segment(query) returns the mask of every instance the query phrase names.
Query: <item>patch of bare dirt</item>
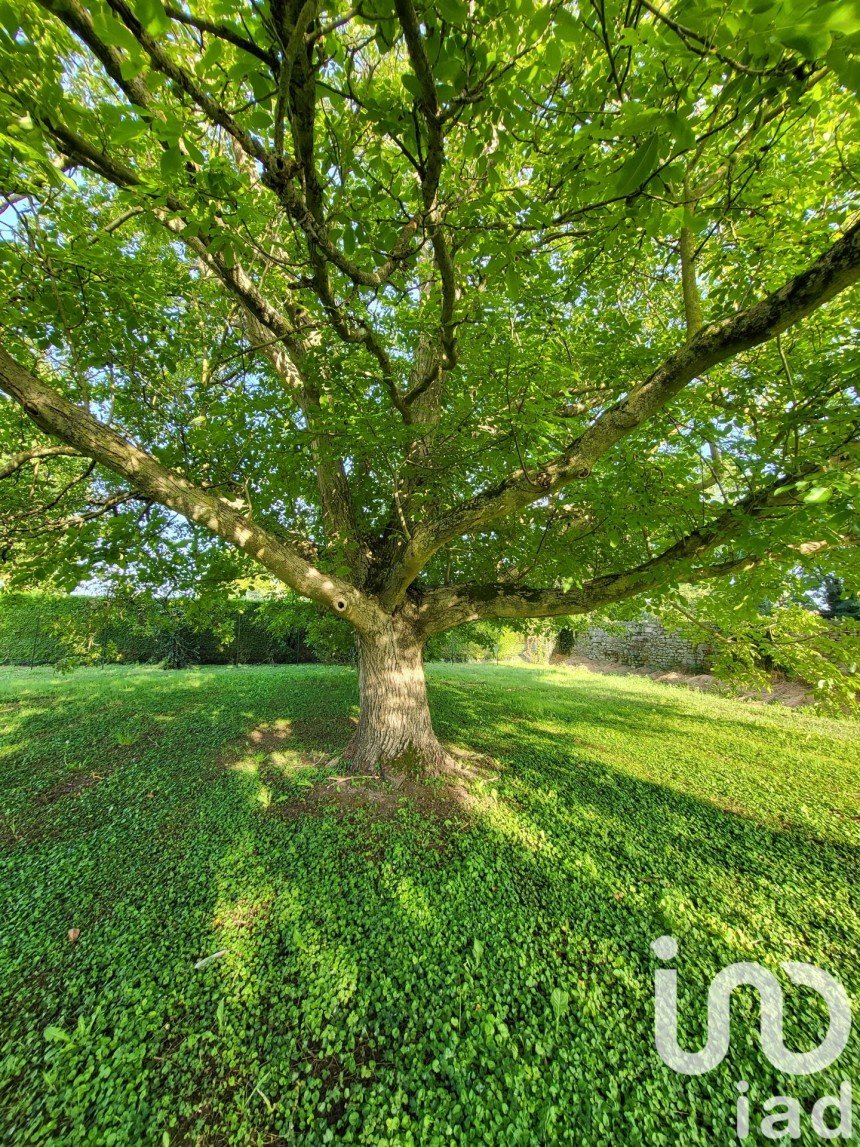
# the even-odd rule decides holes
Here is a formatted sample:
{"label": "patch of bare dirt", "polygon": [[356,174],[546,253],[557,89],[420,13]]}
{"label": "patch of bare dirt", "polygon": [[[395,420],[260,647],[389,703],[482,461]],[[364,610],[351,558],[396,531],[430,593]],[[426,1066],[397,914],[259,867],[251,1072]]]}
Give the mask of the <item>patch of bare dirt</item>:
{"label": "patch of bare dirt", "polygon": [[[700,691],[725,694],[730,692],[730,686],[711,674],[687,674],[680,671],[651,670],[624,665],[619,663],[598,661],[574,655],[559,662],[566,667],[609,675],[648,677],[661,683],[695,689]],[[810,704],[814,701],[811,692],[801,683],[774,676],[769,690],[748,690],[730,694],[746,701],[771,704],[775,703],[793,708]]]}
{"label": "patch of bare dirt", "polygon": [[260,725],[240,739],[224,746],[217,756],[221,766],[237,771],[258,772],[262,762],[284,766],[289,762],[293,768],[304,768],[317,766],[326,757],[322,751],[314,753],[298,748],[296,734],[291,722],[287,720],[279,720],[272,723]]}
{"label": "patch of bare dirt", "polygon": [[339,716],[327,716],[323,726],[318,719],[307,718],[293,720],[292,727],[296,738],[307,744],[322,743],[330,744],[334,742],[337,746],[346,746],[352,737],[358,725],[357,718],[343,714]]}
{"label": "patch of bare dirt", "polygon": [[[407,804],[438,822],[468,820],[483,798],[477,792],[483,782],[491,783],[498,773],[495,765],[487,759],[454,747],[449,749],[449,767],[432,779],[401,773],[355,775],[341,770],[326,751],[307,752],[307,745],[319,740],[318,730],[308,727],[300,730],[293,721],[282,720],[257,727],[221,754],[221,766],[256,776],[266,797],[262,802],[272,814],[289,821],[328,814],[345,814],[361,809],[375,820],[389,819]],[[355,728],[355,719],[343,718],[344,745]]]}
{"label": "patch of bare dirt", "polygon": [[[243,744],[248,751],[267,755],[286,754],[307,764],[316,764],[332,755],[322,745],[321,728],[311,720],[293,720],[281,719],[274,722],[260,725],[248,734]],[[324,731],[326,742],[336,739],[346,745],[357,727],[357,719],[345,716],[334,721],[327,720]],[[235,745],[227,749],[228,758],[235,753]],[[319,749],[313,749],[314,742],[319,743]]]}
{"label": "patch of bare dirt", "polygon": [[279,720],[269,724],[259,726],[250,732],[247,737],[248,746],[266,753],[271,753],[279,750],[287,745],[294,738],[294,732],[291,722],[287,720]]}
{"label": "patch of bare dirt", "polygon": [[427,816],[442,820],[458,819],[469,804],[469,793],[465,786],[454,778],[436,778],[424,780],[401,774],[393,775],[383,780],[376,776],[358,776],[335,774],[322,784],[333,795],[336,806],[344,812],[361,807],[380,819],[386,819],[392,816],[407,802]]}
{"label": "patch of bare dirt", "polygon": [[229,929],[227,930],[252,928],[267,918],[272,901],[260,902],[254,902],[246,900],[241,900],[236,903],[219,911],[215,917],[213,923],[216,930]]}
{"label": "patch of bare dirt", "polygon": [[[269,814],[282,820],[297,821],[333,813],[339,816],[360,810],[375,821],[392,819],[402,807],[411,806],[429,819],[462,826],[487,798],[479,791],[498,776],[498,768],[491,760],[454,747],[448,749],[449,765],[437,777],[425,778],[405,772],[358,774],[344,772],[328,750],[307,751],[308,745],[320,740],[320,730],[307,723],[300,729],[295,721],[279,720],[258,727],[221,751],[219,766],[254,776],[259,783],[262,803]],[[342,743],[348,742],[358,721],[343,717]],[[331,736],[330,722],[326,727],[326,740]]]}
{"label": "patch of bare dirt", "polygon": [[443,774],[427,779],[403,773],[388,773],[384,778],[376,774],[357,775],[339,772],[336,767],[320,770],[320,778],[294,799],[275,802],[272,807],[280,817],[292,819],[332,812],[343,814],[362,809],[375,820],[389,819],[408,804],[426,817],[440,821],[462,821],[471,817],[480,802],[472,789],[476,780],[490,780],[494,776],[485,762],[457,753],[448,769]]}
{"label": "patch of bare dirt", "polygon": [[34,803],[38,805],[50,805],[65,797],[75,797],[88,788],[93,787],[104,779],[105,774],[84,770],[66,777],[34,796]]}

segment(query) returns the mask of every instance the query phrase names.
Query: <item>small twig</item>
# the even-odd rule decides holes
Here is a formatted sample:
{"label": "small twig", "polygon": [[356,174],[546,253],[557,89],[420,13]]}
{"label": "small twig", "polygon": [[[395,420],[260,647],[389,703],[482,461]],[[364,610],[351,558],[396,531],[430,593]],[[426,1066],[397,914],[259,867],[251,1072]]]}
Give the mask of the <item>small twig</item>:
{"label": "small twig", "polygon": [[213,961],[222,957],[228,954],[229,950],[223,949],[212,954],[197,961],[194,966],[195,970],[199,970],[206,966]]}

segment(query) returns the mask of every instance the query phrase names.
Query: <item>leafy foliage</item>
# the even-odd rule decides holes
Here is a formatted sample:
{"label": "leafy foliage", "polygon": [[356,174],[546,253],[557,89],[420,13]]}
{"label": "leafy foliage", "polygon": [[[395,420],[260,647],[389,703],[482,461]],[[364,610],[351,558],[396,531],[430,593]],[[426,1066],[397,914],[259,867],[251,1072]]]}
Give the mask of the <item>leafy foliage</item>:
{"label": "leafy foliage", "polygon": [[537,631],[543,639],[542,645],[545,655],[542,659],[547,661],[554,638],[554,627],[547,623],[513,626],[506,626],[496,622],[475,622],[431,638],[426,645],[426,656],[428,660],[459,662],[492,660],[497,662],[509,660],[523,652],[528,640],[528,630]]}
{"label": "leafy foliage", "polygon": [[[745,580],[808,561],[810,543],[828,547],[856,581],[856,480],[849,450],[857,431],[856,353],[849,296],[701,374],[562,487],[542,493],[542,474],[704,323],[739,313],[808,266],[855,221],[859,23],[853,3],[768,0],[753,5],[606,3],[594,4],[385,0],[371,6],[271,4],[242,9],[207,0],[179,10],[155,0],[27,3],[0,7],[0,154],[11,199],[0,217],[1,316],[10,352],[199,489],[216,492],[282,542],[300,540],[313,561],[375,593],[427,525],[516,476],[536,483],[513,510],[421,549],[412,593],[448,582],[576,587],[642,565],[736,504],[735,522],[714,555],[723,563],[746,556]],[[163,505],[103,464],[63,455],[21,464],[0,486],[5,579],[23,585],[50,579],[68,589],[90,573],[127,575],[154,586],[222,585],[253,568],[254,559]],[[0,453],[9,457],[46,444],[20,409],[2,404]],[[780,475],[795,475],[777,514],[749,504]]]}
{"label": "leafy foliage", "polygon": [[825,618],[815,609],[806,589],[807,578],[796,575],[776,602],[760,598],[741,583],[715,594],[710,588],[666,596],[661,611],[664,622],[695,641],[707,640],[712,649],[712,671],[721,679],[739,688],[766,689],[774,672],[808,684],[820,712],[857,714],[860,661],[860,624],[852,617]]}
{"label": "leafy foliage", "polygon": [[788,678],[809,683],[821,711],[857,713],[858,657],[860,653],[860,628],[855,622],[825,623],[814,613],[797,605],[779,609],[757,625],[741,626],[734,637],[718,647],[713,669],[717,674],[742,683],[751,683],[757,677],[766,681],[767,671],[783,672]]}

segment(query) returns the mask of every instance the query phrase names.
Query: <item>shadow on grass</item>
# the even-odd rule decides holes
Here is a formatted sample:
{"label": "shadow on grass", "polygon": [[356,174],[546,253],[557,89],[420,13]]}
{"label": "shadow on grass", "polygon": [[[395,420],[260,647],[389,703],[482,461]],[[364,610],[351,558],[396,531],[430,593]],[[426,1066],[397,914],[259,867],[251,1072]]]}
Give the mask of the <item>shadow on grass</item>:
{"label": "shadow on grass", "polygon": [[[449,1140],[456,1130],[468,1142],[660,1143],[656,1128],[669,1128],[668,1144],[726,1141],[737,1077],[761,1088],[809,1096],[811,1084],[776,1079],[749,1039],[741,1039],[724,1067],[706,1080],[683,1080],[664,1069],[650,1048],[650,940],[669,931],[683,943],[686,1043],[702,1043],[704,986],[717,968],[734,959],[812,959],[858,988],[857,849],[818,820],[794,824],[794,795],[775,788],[773,817],[719,806],[700,762],[737,754],[739,769],[774,736],[740,716],[696,717],[695,704],[603,688],[559,689],[529,673],[433,675],[430,694],[440,734],[500,763],[466,829],[434,820],[407,800],[383,820],[358,807],[346,816],[279,817],[277,770],[267,770],[270,802],[260,802],[260,771],[225,768],[241,737],[278,721],[290,729],[289,750],[313,758],[338,750],[355,698],[355,678],[349,671],[295,669],[91,675],[21,694],[0,750],[0,804],[17,828],[0,858],[4,931],[0,962],[7,1055],[0,1077],[7,1138],[22,1144],[50,1134],[72,1143],[84,1127],[128,1141],[250,1142],[268,1137],[317,1145],[329,1134],[368,1143]],[[822,1016],[800,1004],[790,1018],[789,1038],[815,1043]],[[63,779],[101,770],[99,781],[59,794]],[[284,746],[256,741],[261,765]],[[858,1062],[854,1043],[843,1055],[840,1079]],[[753,1001],[743,998],[737,1015],[754,1027]],[[550,1003],[555,988],[568,994],[560,1014]]]}

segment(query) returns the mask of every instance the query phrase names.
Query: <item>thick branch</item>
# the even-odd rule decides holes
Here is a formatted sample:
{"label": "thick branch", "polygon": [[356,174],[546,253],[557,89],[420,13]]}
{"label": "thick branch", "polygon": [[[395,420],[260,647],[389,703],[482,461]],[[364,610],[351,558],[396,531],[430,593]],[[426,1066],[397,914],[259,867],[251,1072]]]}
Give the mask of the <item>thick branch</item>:
{"label": "thick branch", "polygon": [[[634,571],[627,575],[618,575],[619,581],[612,584],[597,584],[610,579],[597,579],[583,584],[578,590],[568,591],[511,586],[501,583],[478,586],[452,586],[429,591],[422,600],[420,616],[421,632],[427,636],[479,620],[523,619],[582,615],[646,592],[660,590],[662,583],[658,580],[633,586],[626,580]],[[761,560],[752,556],[690,570],[682,580],[691,584],[752,568]]]}
{"label": "thick branch", "polygon": [[39,4],[47,11],[59,18],[92,52],[102,65],[107,73],[133,104],[146,109],[150,102],[150,94],[143,80],[138,77],[125,78],[122,73],[123,55],[117,48],[102,41],[97,35],[90,15],[77,0],[38,0]]}
{"label": "thick branch", "polygon": [[860,223],[856,223],[808,268],[775,292],[739,313],[705,326],[628,395],[601,414],[565,452],[529,474],[519,470],[492,489],[484,491],[416,531],[386,589],[386,599],[399,600],[430,557],[450,540],[515,512],[574,481],[588,477],[596,462],[613,446],[653,416],[694,379],[706,373],[710,368],[776,336],[860,279]]}
{"label": "thick branch", "polygon": [[[679,242],[683,300],[688,339],[692,339],[702,329],[703,323],[701,299],[696,276],[696,246],[695,237],[692,230],[685,222],[681,227]],[[697,203],[691,196],[686,177],[684,183],[684,199],[683,203],[685,210],[692,213]]]}
{"label": "thick branch", "polygon": [[353,574],[361,575],[363,569],[359,532],[346,469],[341,458],[331,455],[322,436],[316,432],[316,423],[320,407],[320,396],[316,388],[312,386],[302,368],[300,351],[294,346],[286,347],[283,340],[273,341],[267,328],[262,325],[251,312],[245,309],[245,326],[251,343],[268,359],[276,373],[288,389],[296,393],[298,403],[311,431],[311,445],[326,533],[330,544],[338,546],[345,552]]}
{"label": "thick branch", "polygon": [[147,32],[129,5],[122,0],[108,0],[110,7],[130,31],[149,58],[153,67],[167,77],[199,107],[213,125],[223,128],[239,145],[246,153],[265,164],[270,156],[261,142],[239,125],[229,111],[222,107],[197,82],[191,74],[176,63],[158,41]]}
{"label": "thick branch", "polygon": [[[158,40],[149,35],[125,0],[110,0],[110,6],[149,57],[152,66],[170,79],[177,90],[192,99],[212,124],[225,129],[241,153],[261,164],[263,185],[274,191],[281,204],[306,235],[314,271],[313,286],[326,309],[334,329],[345,342],[365,345],[380,365],[383,382],[395,408],[407,422],[410,414],[398,391],[390,358],[379,336],[366,320],[352,325],[336,298],[328,277],[328,262],[339,268],[355,285],[377,287],[385,284],[414,250],[413,241],[421,216],[417,214],[407,221],[389,254],[375,272],[366,272],[346,257],[329,238],[323,217],[320,186],[313,165],[313,73],[306,84],[296,86],[296,91],[309,89],[310,106],[303,105],[299,117],[304,129],[296,134],[301,163],[283,161],[279,140],[274,156],[200,85],[193,75],[174,61]],[[58,17],[84,42],[132,103],[147,109],[151,101],[146,84],[141,79],[125,80],[122,73],[123,57],[117,49],[104,43],[97,35],[89,15],[76,0],[38,0],[47,10]],[[62,150],[119,186],[127,187],[141,183],[137,175],[43,112],[43,122]],[[303,21],[314,16],[314,3],[307,0],[290,43],[290,61],[303,45]],[[281,65],[282,92],[289,88],[292,63]],[[304,170],[307,199],[293,181],[300,167]],[[178,207],[167,198],[172,211]],[[453,285],[453,271],[447,280]],[[189,18],[183,22],[197,25]]]}
{"label": "thick branch", "polygon": [[[184,218],[188,213],[186,206],[174,195],[167,195],[166,202],[168,210],[152,207],[153,213],[158,220],[211,268],[223,284],[255,319],[288,345],[294,337],[293,327],[284,315],[270,304],[238,263],[228,266],[222,255],[212,250],[211,243],[195,234],[187,234]],[[97,149],[83,137],[52,118],[45,117],[43,123],[56,144],[69,158],[101,176],[118,188],[138,190],[145,194],[143,179],[136,172],[105,151]],[[219,223],[223,231],[228,229]]]}
{"label": "thick branch", "polygon": [[[751,521],[766,512],[797,507],[796,482],[824,472],[823,468],[810,467],[802,473],[781,478],[762,491],[747,497],[727,509],[710,523],[688,534],[660,554],[629,570],[594,578],[571,590],[540,589],[502,584],[442,587],[425,592],[420,599],[420,625],[424,633],[432,634],[475,620],[561,616],[581,614],[651,591],[656,591],[674,582],[694,583],[751,568],[762,560],[758,554],[746,555],[703,566],[695,563],[743,532]],[[827,465],[842,468],[857,465],[856,448],[832,459]]]}
{"label": "thick branch", "polygon": [[442,113],[438,101],[435,83],[418,17],[411,0],[395,0],[395,10],[404,35],[411,64],[420,88],[420,109],[427,128],[427,154],[420,170],[423,203],[426,223],[441,284],[442,298],[440,321],[444,362],[438,363],[406,400],[411,401],[427,386],[431,384],[440,368],[451,369],[456,363],[454,312],[456,300],[456,287],[454,263],[441,224],[441,217],[437,197],[445,157]]}
{"label": "thick branch", "polygon": [[190,521],[204,526],[262,564],[295,591],[323,605],[361,630],[374,620],[378,612],[374,604],[349,583],[312,567],[293,547],[240,513],[226,500],[200,488],[172,470],[74,404],[25,369],[0,346],[0,389],[21,405],[28,417],[41,429],[124,478],[140,494],[179,513]]}
{"label": "thick branch", "polygon": [[[319,399],[296,364],[299,339],[290,321],[265,298],[238,262],[228,265],[221,254],[213,251],[209,243],[195,234],[188,235],[183,221],[184,205],[173,195],[167,198],[169,210],[178,214],[179,218],[159,208],[152,208],[155,217],[209,267],[230,293],[238,299],[248,320],[251,341],[264,350],[287,387],[297,395],[299,405],[309,422]],[[345,546],[353,572],[361,573],[363,560],[345,470],[340,459],[325,459],[321,441],[314,439],[315,458],[329,537]],[[138,175],[63,126],[55,123],[48,127],[66,152],[119,187],[130,188],[142,185]],[[276,335],[274,343],[265,332]]]}

